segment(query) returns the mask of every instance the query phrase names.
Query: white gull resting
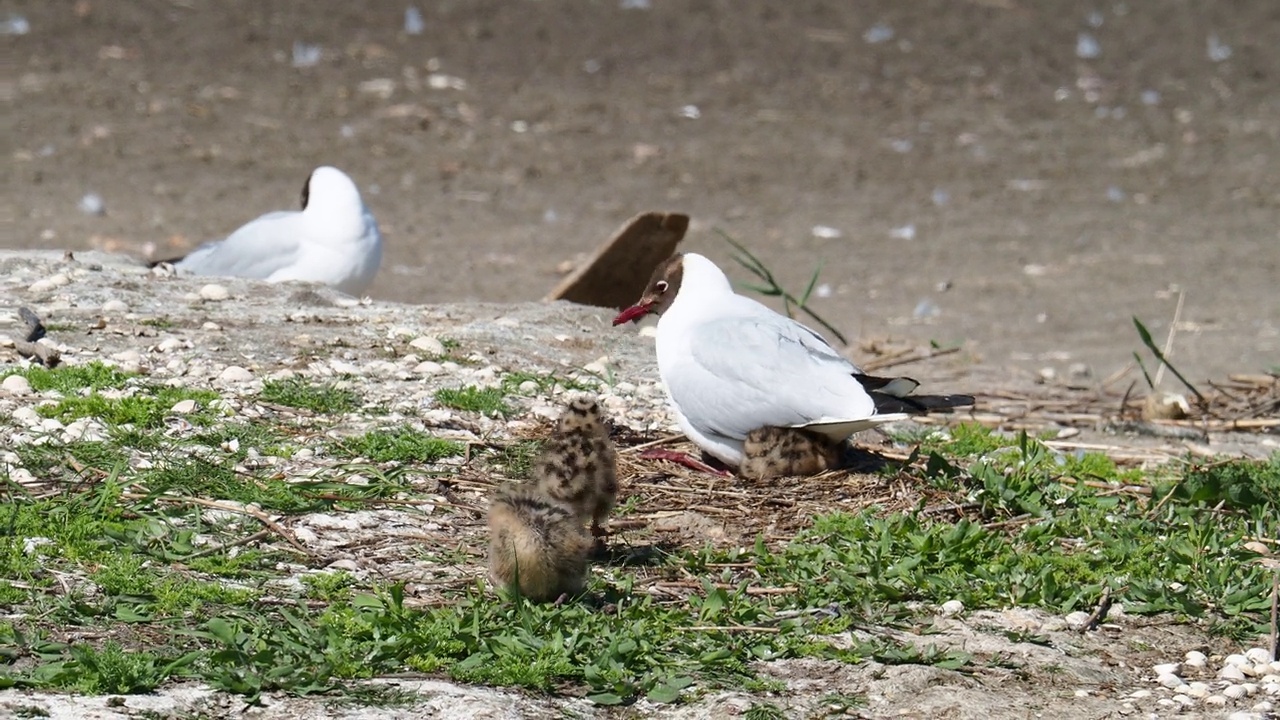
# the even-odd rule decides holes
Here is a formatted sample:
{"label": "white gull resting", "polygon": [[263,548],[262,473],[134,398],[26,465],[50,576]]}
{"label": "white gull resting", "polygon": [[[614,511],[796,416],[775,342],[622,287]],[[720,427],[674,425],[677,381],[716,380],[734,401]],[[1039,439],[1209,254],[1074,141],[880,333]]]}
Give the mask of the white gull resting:
{"label": "white gull resting", "polygon": [[809,328],[733,291],[728,279],[718,267],[702,255],[687,253],[673,256],[656,269],[639,303],[621,312],[614,320],[615,326],[651,313],[659,315],[656,340],[657,365],[683,432],[696,446],[729,466],[737,467],[743,459],[743,442],[749,432],[764,427],[805,428],[839,443],[854,433],[919,412],[973,404],[971,395],[909,396],[919,383],[908,378],[879,378],[867,376]]}
{"label": "white gull resting", "polygon": [[371,284],[381,264],[382,240],[376,221],[363,203],[359,191],[351,178],[337,168],[322,165],[311,173],[302,191],[302,210],[267,213],[242,226],[225,239],[204,244],[184,257],[166,261],[180,271],[198,275],[265,279],[269,281],[299,280],[322,283],[356,297]]}

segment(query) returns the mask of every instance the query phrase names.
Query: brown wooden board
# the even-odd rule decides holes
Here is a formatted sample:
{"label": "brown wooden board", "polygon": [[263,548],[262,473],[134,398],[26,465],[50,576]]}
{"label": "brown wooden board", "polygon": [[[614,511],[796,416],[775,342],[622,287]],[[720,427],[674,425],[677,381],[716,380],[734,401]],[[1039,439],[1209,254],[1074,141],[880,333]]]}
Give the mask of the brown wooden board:
{"label": "brown wooden board", "polygon": [[623,309],[635,302],[641,295],[654,268],[662,261],[674,254],[688,227],[689,216],[675,213],[645,212],[633,217],[596,251],[590,259],[567,276],[544,298],[549,301],[562,299],[581,304]]}

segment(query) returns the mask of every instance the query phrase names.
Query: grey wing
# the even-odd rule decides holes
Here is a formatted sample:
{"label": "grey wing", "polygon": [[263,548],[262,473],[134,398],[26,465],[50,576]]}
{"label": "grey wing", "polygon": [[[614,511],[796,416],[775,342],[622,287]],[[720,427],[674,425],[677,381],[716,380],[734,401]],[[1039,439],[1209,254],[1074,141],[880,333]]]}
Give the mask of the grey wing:
{"label": "grey wing", "polygon": [[779,316],[775,318],[729,318],[700,325],[691,342],[690,354],[669,384],[673,397],[677,397],[682,413],[691,421],[718,435],[742,440],[749,431],[765,426],[796,426],[824,420],[863,418],[875,413],[873,400],[852,375],[856,369],[817,334],[802,325]]}
{"label": "grey wing", "polygon": [[296,230],[299,213],[281,211],[266,214],[241,227],[225,239],[204,244],[176,263],[176,267],[200,275],[265,279],[277,271],[294,263],[298,257],[300,244]]}

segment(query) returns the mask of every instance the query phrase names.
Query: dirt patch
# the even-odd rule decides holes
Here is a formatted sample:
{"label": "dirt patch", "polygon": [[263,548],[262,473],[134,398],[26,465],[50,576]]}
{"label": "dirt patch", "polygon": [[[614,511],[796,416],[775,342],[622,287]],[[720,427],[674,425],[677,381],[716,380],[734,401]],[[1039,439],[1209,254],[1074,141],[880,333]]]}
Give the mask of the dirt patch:
{"label": "dirt patch", "polygon": [[[1009,0],[841,3],[689,0],[424,3],[421,34],[405,34],[405,3],[358,7],[340,0],[220,3],[17,0],[4,9],[27,20],[28,34],[7,38],[17,73],[0,91],[12,108],[8,150],[15,169],[0,181],[13,230],[3,242],[20,246],[167,253],[226,233],[261,212],[292,207],[312,166],[341,165],[358,181],[388,236],[387,260],[372,295],[407,302],[509,301],[538,299],[557,283],[559,264],[591,251],[628,217],[645,210],[686,212],[693,220],[686,245],[728,266],[728,249],[709,229],[720,226],[756,251],[790,288],[802,288],[818,261],[825,263],[817,306],[851,336],[967,343],[968,353],[1005,375],[1084,362],[1101,378],[1127,363],[1139,345],[1129,318],[1137,314],[1162,338],[1170,326],[1178,290],[1187,293],[1174,356],[1194,380],[1268,368],[1280,354],[1278,241],[1280,8],[1271,2],[1176,5]],[[88,192],[100,195],[106,214],[86,215],[76,206]]]}

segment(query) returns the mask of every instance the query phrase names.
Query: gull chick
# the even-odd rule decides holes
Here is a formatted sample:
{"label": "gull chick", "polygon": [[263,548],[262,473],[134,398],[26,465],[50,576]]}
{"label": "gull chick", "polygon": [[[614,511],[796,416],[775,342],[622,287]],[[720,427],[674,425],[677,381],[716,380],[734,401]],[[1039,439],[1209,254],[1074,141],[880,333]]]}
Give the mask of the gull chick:
{"label": "gull chick", "polygon": [[[656,269],[637,304],[622,311],[614,320],[615,326],[651,313],[658,315],[656,346],[658,368],[682,432],[703,451],[733,468],[742,464],[744,439],[751,431],[762,427],[803,428],[838,443],[859,431],[929,410],[973,405],[972,395],[912,396],[919,383],[909,378],[878,378],[866,375],[811,329],[733,291],[728,278],[713,262],[696,253],[675,254]],[[662,456],[688,464],[690,458]]]}
{"label": "gull chick", "polygon": [[590,519],[592,533],[597,536],[606,534],[602,526],[615,504],[618,488],[616,469],[616,453],[602,412],[595,398],[588,395],[579,395],[570,400],[559,419],[554,433],[544,446],[533,467],[533,480],[537,487],[550,497],[573,507],[583,521]]}
{"label": "gull chick", "polygon": [[300,211],[278,211],[265,214],[244,225],[224,239],[204,244],[184,257],[150,263],[168,262],[180,271],[196,275],[263,279],[271,282],[294,280],[322,283],[356,297],[371,284],[380,266],[382,255],[382,240],[376,221],[364,204],[355,183],[339,169],[322,165],[311,172],[302,191]]}
{"label": "gull chick", "polygon": [[758,480],[782,477],[815,475],[839,465],[844,442],[835,441],[819,433],[800,428],[761,427],[748,433],[743,444],[743,459],[739,467],[739,474],[745,478]]}
{"label": "gull chick", "polygon": [[535,488],[523,484],[500,489],[492,500],[488,514],[490,574],[496,583],[533,601],[542,602],[560,599],[564,596],[577,594],[585,585],[589,553],[594,542],[573,507],[553,499]]}

